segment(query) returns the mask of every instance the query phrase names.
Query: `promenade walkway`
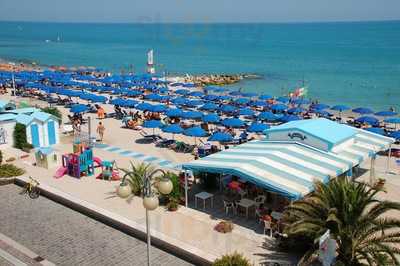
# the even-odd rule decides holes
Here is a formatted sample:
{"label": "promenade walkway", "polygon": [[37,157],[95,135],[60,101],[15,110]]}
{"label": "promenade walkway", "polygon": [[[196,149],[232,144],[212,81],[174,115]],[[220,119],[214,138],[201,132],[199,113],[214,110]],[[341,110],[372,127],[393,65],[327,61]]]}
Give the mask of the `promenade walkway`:
{"label": "promenade walkway", "polygon": [[[146,264],[146,244],[139,240],[52,201],[44,197],[32,200],[24,195],[19,195],[20,188],[14,185],[0,186],[0,193],[2,197],[0,208],[5,215],[0,215],[0,265],[53,265],[49,264],[41,264],[31,259],[25,254],[17,254],[14,248],[2,241],[3,234],[25,245],[41,257],[46,258],[58,265],[70,266],[75,265],[136,265],[141,266]],[[152,251],[152,265],[162,265],[185,266],[190,264],[153,246]],[[24,264],[19,264],[14,260],[13,264],[1,258],[3,248]]]}

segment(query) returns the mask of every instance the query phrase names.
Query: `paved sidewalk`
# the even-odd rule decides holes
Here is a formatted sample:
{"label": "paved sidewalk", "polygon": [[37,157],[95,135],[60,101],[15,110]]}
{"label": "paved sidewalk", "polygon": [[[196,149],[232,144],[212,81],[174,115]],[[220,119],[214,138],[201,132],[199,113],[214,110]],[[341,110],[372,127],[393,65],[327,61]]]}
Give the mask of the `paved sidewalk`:
{"label": "paved sidewalk", "polygon": [[29,249],[13,240],[0,232],[0,265],[5,266],[12,265],[23,266],[27,265],[32,266],[53,266],[54,264],[42,257],[33,252]]}
{"label": "paved sidewalk", "polygon": [[[42,257],[47,258],[58,265],[70,266],[75,265],[92,265],[97,266],[122,265],[136,265],[141,266],[146,264],[146,244],[139,240],[52,201],[42,196],[37,199],[32,200],[24,195],[19,195],[20,188],[14,185],[0,186],[0,194],[3,198],[0,202],[0,208],[5,215],[0,215],[0,232],[25,245]],[[191,264],[152,246],[152,265],[186,266]],[[21,257],[13,255],[28,265],[38,266],[42,264],[30,264]],[[0,259],[0,266],[7,265]]]}

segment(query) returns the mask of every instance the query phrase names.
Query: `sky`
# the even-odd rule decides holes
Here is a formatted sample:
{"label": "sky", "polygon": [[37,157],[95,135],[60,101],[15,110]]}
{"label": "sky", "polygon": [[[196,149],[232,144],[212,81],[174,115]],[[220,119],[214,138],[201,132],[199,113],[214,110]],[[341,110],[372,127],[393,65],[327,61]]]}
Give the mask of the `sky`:
{"label": "sky", "polygon": [[188,23],[192,22],[199,23],[234,22],[240,23],[253,22],[304,22],[327,21],[354,21],[387,20],[400,20],[400,0],[0,0],[0,21],[40,21],[63,22],[111,22],[118,23],[122,22],[161,23],[165,22]]}

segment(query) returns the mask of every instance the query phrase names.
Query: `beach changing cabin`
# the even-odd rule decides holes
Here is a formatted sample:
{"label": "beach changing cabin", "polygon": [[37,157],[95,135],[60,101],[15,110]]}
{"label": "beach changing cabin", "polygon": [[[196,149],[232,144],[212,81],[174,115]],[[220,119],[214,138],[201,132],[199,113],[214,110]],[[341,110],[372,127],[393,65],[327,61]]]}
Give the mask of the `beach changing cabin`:
{"label": "beach changing cabin", "polygon": [[59,143],[59,125],[58,118],[50,114],[38,111],[28,115],[21,113],[16,116],[16,120],[17,122],[25,125],[26,127],[27,142],[32,144],[35,147],[45,147],[53,145]]}
{"label": "beach changing cabin", "polygon": [[11,114],[6,113],[4,114],[0,114],[0,148],[3,149],[1,148],[13,147],[14,143],[13,138],[13,134],[16,122],[15,120],[16,116],[17,115]]}
{"label": "beach changing cabin", "polygon": [[41,167],[48,169],[53,168],[59,166],[59,157],[54,149],[50,147],[41,147],[35,149],[35,152],[36,166]]}

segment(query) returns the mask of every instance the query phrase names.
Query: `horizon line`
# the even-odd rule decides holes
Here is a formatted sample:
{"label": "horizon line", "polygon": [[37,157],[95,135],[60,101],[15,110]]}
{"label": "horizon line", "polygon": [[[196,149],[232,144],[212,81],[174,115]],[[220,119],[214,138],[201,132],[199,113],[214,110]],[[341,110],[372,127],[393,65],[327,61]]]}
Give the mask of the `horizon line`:
{"label": "horizon line", "polygon": [[0,18],[0,23],[43,23],[66,24],[150,24],[148,25],[155,24],[200,24],[198,25],[205,24],[318,24],[341,23],[359,23],[382,22],[400,22],[400,18],[396,19],[388,19],[366,20],[344,20],[310,21],[281,21],[259,22],[255,21],[241,22],[226,21],[226,22],[222,21],[218,22],[199,22],[195,21],[189,22],[156,22],[138,22],[140,21],[134,22],[112,22],[106,21],[108,22],[92,21],[50,21],[44,20],[40,21],[24,20],[1,20]]}

